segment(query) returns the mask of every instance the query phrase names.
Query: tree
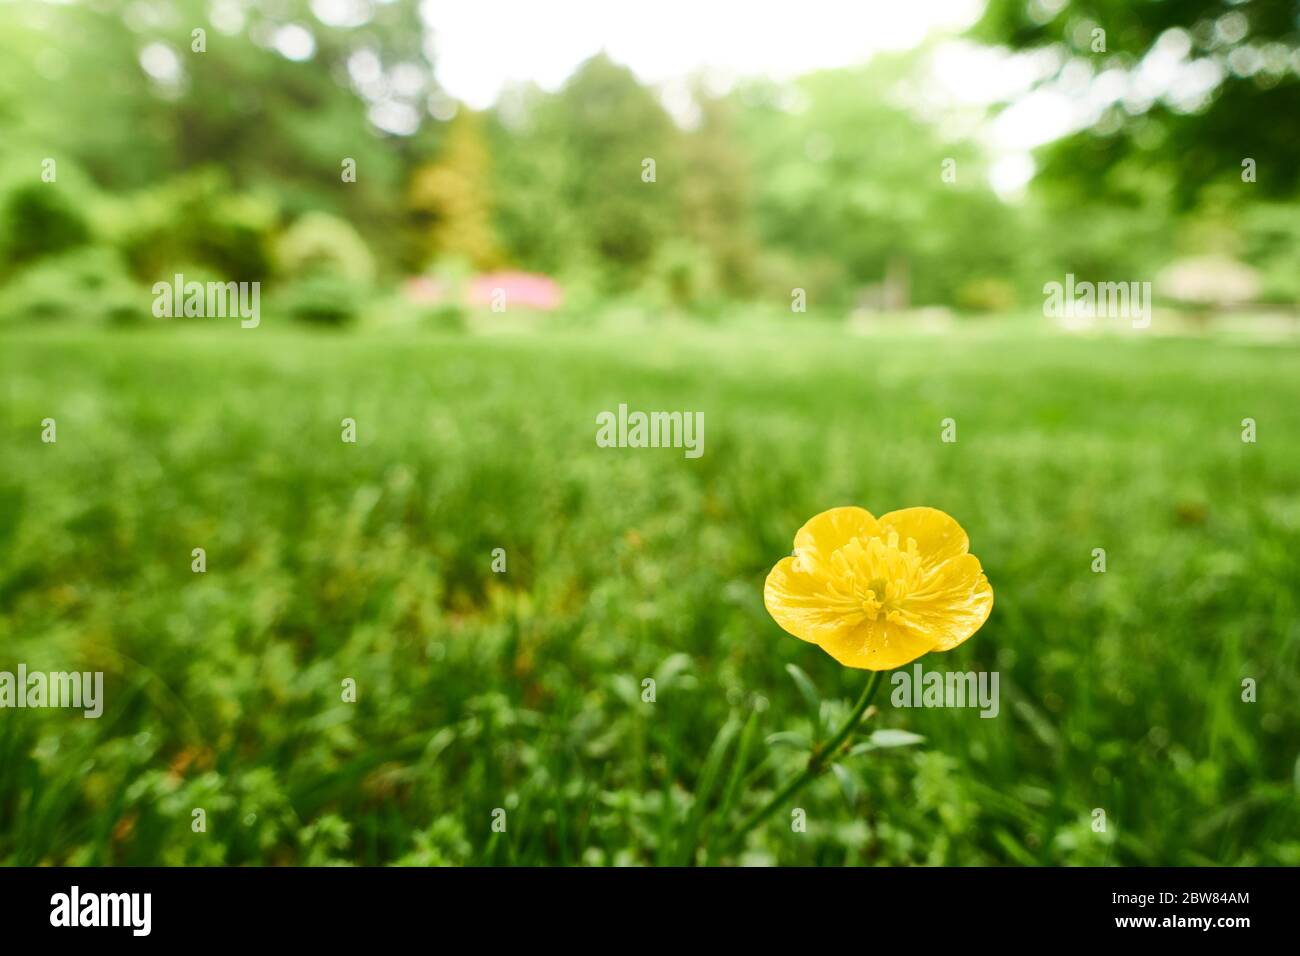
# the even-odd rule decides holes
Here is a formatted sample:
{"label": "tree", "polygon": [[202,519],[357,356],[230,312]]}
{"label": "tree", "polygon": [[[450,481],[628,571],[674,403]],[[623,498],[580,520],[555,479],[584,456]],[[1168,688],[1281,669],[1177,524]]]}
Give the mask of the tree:
{"label": "tree", "polygon": [[880,57],[865,67],[824,71],[801,78],[790,87],[765,83],[740,91],[748,105],[741,125],[753,162],[761,237],[766,246],[784,251],[801,263],[793,284],[807,288],[818,276],[826,291],[847,306],[854,288],[891,277],[897,287],[907,274],[915,302],[952,301],[964,282],[1006,276],[1016,262],[1015,216],[990,191],[979,151],[971,143],[943,138],[940,130],[894,99],[916,63],[908,57]]}
{"label": "tree", "polygon": [[[1300,79],[1293,65],[1300,43],[1300,4],[1280,0],[1073,0],[1057,3],[1027,3],[1022,0],[991,0],[972,37],[1020,50],[1053,49],[1060,53],[1059,68],[1042,82],[1050,85],[1067,69],[1089,68],[1095,75],[1112,70],[1129,79],[1160,43],[1166,56],[1185,48],[1187,58],[1205,76],[1221,78],[1201,102],[1185,101],[1177,95],[1135,96],[1106,110],[1092,130],[1067,137],[1044,150],[1043,177],[1063,182],[1074,180],[1082,194],[1114,196],[1133,178],[1119,169],[1134,162],[1173,183],[1173,203],[1182,210],[1196,205],[1206,185],[1240,179],[1244,158],[1254,159],[1258,178],[1252,193],[1260,198],[1294,196],[1300,188],[1300,167],[1294,160],[1297,133],[1293,118],[1300,115]],[[1104,30],[1104,51],[1094,51],[1094,30]]]}
{"label": "tree", "polygon": [[[318,208],[347,217],[375,244],[400,255],[400,194],[415,157],[429,154],[438,136],[433,124],[418,122],[433,84],[432,68],[424,52],[423,26],[415,4],[375,4],[364,22],[330,25],[315,15],[309,0],[241,4],[220,18],[205,0],[177,0],[164,4],[24,4],[0,6],[0,120],[7,133],[0,141],[0,159],[30,150],[82,167],[98,185],[116,196],[151,187],[206,166],[218,166],[234,191],[251,192],[266,186],[287,218]],[[411,136],[384,130],[375,121],[396,115],[417,121]],[[344,159],[355,162],[355,182],[342,180]]]}
{"label": "tree", "polygon": [[699,114],[698,124],[682,138],[680,197],[684,231],[709,258],[710,270],[723,290],[733,295],[742,296],[752,291],[758,247],[753,204],[753,182],[750,158],[741,146],[737,126],[741,106],[734,97],[712,95],[698,82],[692,85],[692,97]]}
{"label": "tree", "polygon": [[493,268],[500,258],[491,220],[488,150],[483,136],[481,117],[463,108],[451,122],[442,151],[437,161],[416,170],[409,192],[408,204],[416,234],[413,245],[426,260],[441,256],[462,258],[478,269]]}
{"label": "tree", "polygon": [[680,133],[652,91],[638,83],[632,72],[601,53],[584,62],[554,96],[527,87],[507,95],[493,111],[493,144],[502,154],[498,181],[502,231],[506,246],[522,261],[549,265],[554,269],[594,270],[608,290],[627,289],[639,283],[663,242],[677,230],[683,170],[680,161]]}

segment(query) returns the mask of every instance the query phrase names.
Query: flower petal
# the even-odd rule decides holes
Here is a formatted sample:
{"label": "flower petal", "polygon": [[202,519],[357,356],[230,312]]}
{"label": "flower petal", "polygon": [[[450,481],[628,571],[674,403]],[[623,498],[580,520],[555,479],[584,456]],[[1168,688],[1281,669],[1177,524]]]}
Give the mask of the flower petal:
{"label": "flower petal", "polygon": [[975,555],[963,554],[949,560],[933,573],[922,589],[908,596],[903,603],[903,619],[908,629],[926,637],[935,651],[946,651],[958,646],[975,633],[989,617],[993,603],[993,591]]}
{"label": "flower petal", "polygon": [[969,540],[965,532],[953,518],[942,511],[928,507],[912,507],[891,512],[881,517],[878,521],[883,533],[895,530],[903,542],[909,537],[915,539],[925,565],[932,567],[969,552]]}
{"label": "flower petal", "polygon": [[900,626],[894,622],[864,620],[860,625],[847,632],[843,632],[819,645],[844,666],[877,671],[892,669],[912,661],[935,649],[926,632]]}
{"label": "flower petal", "polygon": [[802,570],[797,558],[787,557],[780,560],[767,577],[764,590],[764,601],[770,616],[787,632],[803,640],[818,644],[852,630],[856,623],[863,617],[860,604],[831,591],[826,580]]}
{"label": "flower petal", "polygon": [[873,515],[865,509],[854,506],[831,508],[808,520],[797,533],[794,540],[794,549],[803,570],[818,576],[829,575],[829,562],[832,554],[856,538],[868,538],[880,534],[879,524]]}

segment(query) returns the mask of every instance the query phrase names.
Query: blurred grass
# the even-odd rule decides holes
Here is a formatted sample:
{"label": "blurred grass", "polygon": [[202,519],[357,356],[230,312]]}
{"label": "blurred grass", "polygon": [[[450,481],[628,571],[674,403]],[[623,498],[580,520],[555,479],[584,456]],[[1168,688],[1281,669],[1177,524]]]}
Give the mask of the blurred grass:
{"label": "blurred grass", "polygon": [[[1297,794],[1300,537],[1300,351],[1197,342],[1024,339],[989,333],[942,338],[853,338],[825,328],[746,333],[669,329],[627,335],[349,336],[260,331],[11,332],[1,336],[0,669],[104,669],[108,703],[98,722],[61,710],[0,713],[0,861],[7,863],[833,863],[1300,864]],[[882,512],[921,503],[945,509],[965,526],[995,588],[996,608],[984,629],[956,651],[923,659],[926,668],[999,670],[1002,712],[892,709],[884,686],[876,724],[924,734],[923,746],[863,755],[849,766],[856,788],[829,775],[801,795],[807,834],[778,814],[736,856],[708,852],[726,823],[759,803],[801,759],[763,743],[768,733],[813,730],[808,705],[783,668],[795,662],[829,698],[852,699],[866,678],[778,630],[761,606],[762,579],[809,515],[846,502]],[[595,415],[623,401],[632,408],[705,411],[705,454],[595,447]],[[44,417],[58,420],[58,444],[39,442]],[[1240,442],[1242,418],[1257,419],[1259,443]],[[357,419],[358,444],[340,442],[342,418]],[[940,420],[956,419],[958,443],[940,443]],[[1258,680],[1258,703],[1240,701],[1244,677]],[[207,574],[189,570],[194,547],[207,549]],[[357,680],[358,703],[340,702],[340,682]],[[1090,573],[1096,547],[1107,549],[1108,573]],[[207,833],[190,831],[194,807],[207,810]],[[496,547],[507,550],[508,573],[490,572]],[[1107,833],[1091,831],[1092,808],[1106,810]],[[657,702],[640,699],[645,677],[657,678]],[[493,809],[507,809],[507,832],[492,832]]]}

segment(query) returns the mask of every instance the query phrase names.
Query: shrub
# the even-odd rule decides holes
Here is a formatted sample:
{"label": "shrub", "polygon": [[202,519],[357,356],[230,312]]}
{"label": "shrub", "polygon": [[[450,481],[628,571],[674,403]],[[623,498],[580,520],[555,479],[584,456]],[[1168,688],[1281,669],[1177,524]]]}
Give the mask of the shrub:
{"label": "shrub", "polygon": [[0,248],[7,263],[22,264],[47,256],[60,254],[87,244],[91,238],[91,227],[85,211],[86,203],[80,201],[76,191],[66,189],[64,185],[29,179],[17,181],[0,195]]}
{"label": "shrub", "polygon": [[373,281],[375,269],[373,256],[359,233],[347,221],[326,213],[312,212],[300,217],[280,238],[276,247],[277,265],[281,274],[294,280],[321,275],[334,276],[363,286]]}
{"label": "shrub", "polygon": [[208,169],[173,180],[155,189],[143,191],[112,207],[108,231],[138,277],[152,282],[177,271],[182,263],[203,266],[222,277],[242,281],[263,280],[270,270],[273,238],[278,222],[278,211],[273,201],[260,196],[232,193],[225,175]]}
{"label": "shrub", "polygon": [[71,319],[121,323],[144,320],[152,314],[149,293],[130,279],[124,262],[114,251],[97,248],[86,248],[41,260],[22,271],[5,288],[0,307],[0,321],[25,322]]}
{"label": "shrub", "polygon": [[1242,244],[1241,257],[1260,271],[1261,287],[1258,295],[1261,301],[1277,303],[1293,303],[1300,300],[1300,224],[1293,205],[1279,203],[1267,203],[1247,208],[1242,215]]}
{"label": "shrub", "polygon": [[307,276],[289,284],[277,297],[276,304],[284,313],[297,320],[328,326],[343,326],[357,319],[367,298],[366,287],[337,276],[317,274]]}
{"label": "shrub", "polygon": [[681,309],[692,309],[716,293],[716,281],[706,252],[696,243],[686,240],[671,240],[664,243],[657,252],[652,262],[650,281],[654,292],[668,305]]}
{"label": "shrub", "polygon": [[468,325],[468,310],[463,305],[453,302],[447,302],[429,308],[422,316],[422,324],[428,329],[444,332],[458,332],[465,331]]}
{"label": "shrub", "polygon": [[984,277],[967,280],[960,285],[955,296],[957,307],[963,311],[988,313],[1005,312],[1013,308],[1016,301],[1015,291],[1011,283],[1003,279],[991,277]]}

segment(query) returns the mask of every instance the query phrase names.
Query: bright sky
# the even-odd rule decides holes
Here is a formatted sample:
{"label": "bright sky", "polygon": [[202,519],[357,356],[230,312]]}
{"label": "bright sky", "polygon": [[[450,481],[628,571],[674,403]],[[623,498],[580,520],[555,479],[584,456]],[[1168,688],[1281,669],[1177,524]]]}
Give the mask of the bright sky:
{"label": "bright sky", "polygon": [[[1188,60],[1189,38],[1181,29],[1168,31],[1131,76],[1113,70],[1095,76],[1091,64],[1071,61],[1052,85],[1031,90],[1037,80],[1054,75],[1061,64],[1057,50],[1015,54],[980,47],[954,37],[979,19],[985,0],[558,0],[422,0],[420,9],[433,34],[435,71],[445,92],[477,109],[491,105],[506,84],[529,80],[555,90],[583,60],[602,50],[660,89],[666,106],[681,118],[673,83],[702,70],[722,80],[752,74],[783,80],[814,70],[860,64],[876,52],[914,48],[932,34],[949,37],[937,45],[922,103],[937,108],[1005,102],[1013,104],[985,126],[969,131],[987,146],[992,160],[990,183],[1003,196],[1014,196],[1034,174],[1031,149],[1095,122],[1114,102],[1140,113],[1157,97],[1167,97],[1175,108],[1195,109],[1218,85],[1222,75],[1211,59]],[[361,0],[314,0],[315,4],[344,5]]]}
{"label": "bright sky", "polygon": [[659,83],[707,67],[733,73],[788,77],[812,70],[859,63],[876,50],[913,48],[934,28],[960,29],[977,19],[984,0],[675,0],[548,0],[424,0],[421,10],[435,33],[437,73],[448,93],[479,109],[490,104],[508,80],[532,80],[549,89],[559,85],[581,61],[603,49],[615,60],[629,65],[644,81]]}
{"label": "bright sky", "polygon": [[[985,0],[678,0],[633,3],[628,0],[472,0],[423,0],[421,10],[434,35],[434,60],[439,81],[448,94],[478,109],[490,106],[507,83],[530,80],[549,90],[558,87],[583,60],[602,50],[629,67],[644,81],[664,86],[703,69],[722,78],[755,74],[783,80],[814,70],[862,63],[874,52],[914,48],[933,32],[955,34],[976,22]],[[1024,90],[1035,77],[1035,64],[954,42],[941,48],[935,60],[936,96],[958,103],[985,103]],[[1034,172],[1027,150],[1070,129],[1071,112],[1054,103],[1023,110],[989,129],[985,138],[995,160],[991,178],[998,191],[1012,195]]]}

